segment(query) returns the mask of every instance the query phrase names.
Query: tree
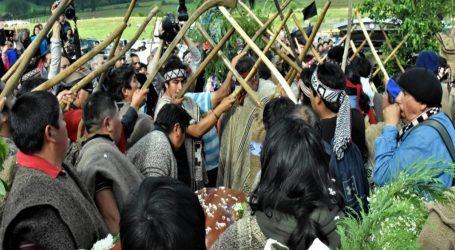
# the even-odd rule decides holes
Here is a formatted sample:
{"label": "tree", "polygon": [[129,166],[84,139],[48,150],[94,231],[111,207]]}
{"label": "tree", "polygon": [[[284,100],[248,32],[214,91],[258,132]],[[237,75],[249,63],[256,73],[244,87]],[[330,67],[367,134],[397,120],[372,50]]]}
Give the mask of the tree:
{"label": "tree", "polygon": [[[360,6],[360,11],[365,14],[369,14],[370,17],[376,21],[383,21],[387,19],[393,19],[399,26],[398,32],[390,36],[392,45],[396,46],[406,34],[409,34],[408,43],[399,51],[399,55],[402,59],[406,58],[406,65],[411,67],[409,59],[412,53],[417,53],[423,50],[430,50],[437,51],[438,47],[438,43],[434,35],[443,30],[443,26],[442,19],[450,13],[451,0],[428,1],[416,0],[365,0]],[[387,46],[382,46],[387,55],[391,51]]]}
{"label": "tree", "polygon": [[21,18],[26,16],[30,11],[30,5],[27,1],[21,0],[8,0],[6,3],[5,8],[6,12],[11,13],[13,17],[17,18]]}

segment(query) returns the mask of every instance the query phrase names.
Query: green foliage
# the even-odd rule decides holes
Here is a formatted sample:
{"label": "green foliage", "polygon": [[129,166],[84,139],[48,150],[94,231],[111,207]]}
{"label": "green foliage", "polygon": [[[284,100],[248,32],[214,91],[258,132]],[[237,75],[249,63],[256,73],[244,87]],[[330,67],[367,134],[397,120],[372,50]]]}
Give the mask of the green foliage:
{"label": "green foliage", "polygon": [[423,197],[431,197],[436,201],[444,203],[447,202],[455,202],[455,198],[454,193],[449,192],[445,192],[447,189],[434,184],[440,181],[432,176],[437,176],[443,170],[439,169],[423,169],[430,162],[415,164],[412,168],[419,169],[416,173],[409,175],[403,172],[390,184],[386,186],[376,188],[371,194],[369,200],[370,204],[369,213],[360,212],[360,220],[350,217],[345,218],[339,221],[337,228],[341,238],[341,249],[418,249],[417,238],[427,218],[429,213],[425,206],[426,199]]}
{"label": "green foliage", "polygon": [[[434,37],[435,34],[443,30],[443,25],[439,17],[446,17],[450,12],[451,0],[428,1],[414,0],[366,0],[359,6],[362,13],[367,14],[373,19],[377,21],[382,21],[388,19],[393,19],[400,23],[398,32],[390,36],[391,42],[393,47],[397,46],[406,34],[409,34],[408,41],[405,46],[400,49],[398,54],[400,58],[404,59],[404,64],[411,67],[409,59],[411,54],[420,52],[422,50],[430,50],[437,51],[438,47],[438,43]],[[383,48],[387,56],[392,51],[384,43]],[[395,65],[392,63],[389,65]]]}
{"label": "green foliage", "polygon": [[[232,26],[217,8],[213,8],[202,15],[200,19],[203,27],[217,44]],[[232,10],[231,14],[234,18],[248,35],[250,38],[254,36],[255,32],[261,28],[254,19],[240,6]],[[220,58],[216,57],[207,65],[205,72],[205,80],[213,74],[216,75],[218,79],[222,81],[227,73],[227,69]],[[223,47],[222,51],[230,60],[237,53],[236,43],[237,39],[241,39],[246,46],[246,44],[238,33],[234,31],[233,35],[229,38]],[[189,36],[192,40],[197,41],[201,44],[206,41],[205,40],[196,28],[189,32]],[[267,19],[263,11],[256,9],[254,14],[264,23]],[[261,48],[265,46],[264,42],[260,39],[258,39],[254,42]],[[199,6],[196,3],[195,6]]]}
{"label": "green foliage", "polygon": [[17,18],[21,18],[25,16],[30,10],[31,6],[30,5],[27,1],[21,0],[10,0],[8,1],[7,1],[5,6],[5,10],[11,14],[12,14],[13,17]]}

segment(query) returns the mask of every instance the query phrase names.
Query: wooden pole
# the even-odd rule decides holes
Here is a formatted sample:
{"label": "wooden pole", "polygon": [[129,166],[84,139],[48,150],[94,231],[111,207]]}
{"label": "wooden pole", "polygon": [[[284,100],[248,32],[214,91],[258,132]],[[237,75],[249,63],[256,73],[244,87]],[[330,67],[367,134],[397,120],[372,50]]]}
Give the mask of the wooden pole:
{"label": "wooden pole", "polygon": [[69,90],[73,93],[75,93],[82,88],[96,77],[113,65],[114,65],[116,61],[122,57],[127,51],[131,49],[131,48],[146,28],[148,24],[157,13],[159,9],[158,7],[154,7],[149,13],[149,14],[138,29],[134,35],[128,43],[119,53],[109,60],[104,63],[101,67],[93,71],[81,80]]}
{"label": "wooden pole", "polygon": [[[260,23],[261,27],[254,35],[252,39],[254,41],[256,41],[264,32],[264,31],[268,30],[268,28],[278,16],[280,14],[278,13],[274,13],[262,26]],[[291,0],[287,0],[282,6],[281,9],[283,10],[289,5],[290,1]],[[243,52],[241,53],[246,52],[250,49],[250,45],[249,47],[248,43],[242,51]]]}
{"label": "wooden pole", "polygon": [[[385,38],[385,40],[389,49],[392,50],[393,50],[393,48],[389,39],[383,28],[381,26],[381,31]],[[402,73],[405,71],[397,55],[394,56],[396,61],[397,65]]]}
{"label": "wooden pole", "polygon": [[237,0],[209,0],[205,2],[190,16],[188,20],[180,30],[165,52],[157,63],[157,67],[153,69],[149,76],[148,76],[146,81],[142,87],[143,90],[149,87],[162,65],[163,65],[176,46],[180,41],[183,37],[188,29],[197,19],[201,15],[207,10],[215,6],[220,6],[218,5],[226,6],[232,8],[236,6]]}
{"label": "wooden pole", "polygon": [[[239,3],[247,12],[260,26],[264,26],[264,25],[256,15],[248,7],[248,6],[241,1],[239,1]],[[285,43],[278,39],[278,43],[290,54],[292,54],[292,51]],[[273,32],[268,29],[265,31],[271,36],[273,36]]]}
{"label": "wooden pole", "polygon": [[[366,44],[367,42],[366,38],[360,45],[350,58],[351,61],[358,55]],[[369,34],[370,37],[372,35],[374,31],[371,31]]]}
{"label": "wooden pole", "polygon": [[247,43],[249,43],[252,49],[263,61],[265,65],[269,68],[271,72],[276,78],[282,86],[289,98],[295,103],[297,103],[297,100],[290,87],[286,82],[284,78],[269,59],[262,52],[256,44],[250,39],[246,33],[229,13],[226,8],[222,6],[217,6],[221,12]]}
{"label": "wooden pole", "polygon": [[[123,30],[119,35],[114,41],[113,45],[111,49],[108,57],[107,60],[109,60],[113,58],[115,54],[115,52],[121,39],[121,37],[123,33]],[[129,7],[124,17],[123,21],[126,25],[127,24],[134,8],[136,4],[137,0],[131,0]],[[103,72],[99,80],[98,85],[97,87],[101,88],[102,85],[105,80],[106,76],[106,74],[107,73]]]}
{"label": "wooden pole", "polygon": [[[316,35],[319,30],[320,27],[331,4],[330,0],[325,3],[321,14],[319,17],[317,22],[313,28],[312,32],[299,57],[300,60],[303,60],[304,57],[312,44]],[[293,80],[294,79],[297,72],[292,69],[288,72],[288,84],[290,84]]]}
{"label": "wooden pole", "polygon": [[[303,36],[307,44],[309,39],[307,35],[304,31],[302,27],[298,22],[298,20],[294,13],[293,15],[293,19],[296,25],[296,26]],[[318,63],[322,63],[323,62],[320,56],[320,55],[316,49],[315,49],[313,44],[311,44],[311,50],[314,56],[318,62]]]}
{"label": "wooden pole", "polygon": [[[278,30],[275,33],[272,37],[272,38],[267,44],[263,51],[262,50],[263,54],[266,54],[273,45],[273,44],[277,38],[281,30],[286,23],[290,16],[292,12],[292,10],[290,10],[286,16],[284,18],[279,26]],[[248,74],[245,78],[245,81],[248,82],[255,74],[256,73],[259,66],[262,62],[262,58],[258,58],[258,60],[257,60]],[[242,88],[238,88],[233,94],[232,92],[232,96],[236,96],[241,93]]]}
{"label": "wooden pole", "polygon": [[[351,34],[352,18],[352,0],[349,0],[348,5],[348,24],[347,29],[348,31],[346,40],[352,42],[351,38]],[[346,67],[348,54],[350,43],[345,43],[343,56],[342,59],[342,65],[341,67],[344,73]]]}
{"label": "wooden pole", "polygon": [[[272,46],[271,49],[281,58],[289,64],[289,65],[300,73],[302,70],[302,68],[294,61],[284,53],[278,48],[276,48]],[[267,38],[263,36],[262,35],[262,39],[265,43],[269,43],[270,40]]]}
{"label": "wooden pole", "polygon": [[[242,77],[228,59],[221,50],[218,50],[218,55],[226,66],[232,73],[237,80],[241,84],[241,88],[245,89],[246,91],[251,97],[254,101],[259,108],[261,104],[261,103],[259,98],[254,90],[252,90],[248,83],[248,79]],[[196,25],[197,29],[201,32],[202,36],[210,43],[212,47],[216,47],[216,44],[206,31],[203,28],[199,23],[196,23]]]}
{"label": "wooden pole", "polygon": [[[389,60],[395,56],[397,52],[404,44],[407,40],[409,36],[409,34],[407,34],[403,39],[392,52],[388,55],[384,61],[384,64],[386,64]],[[373,78],[379,71],[379,69],[377,69],[372,75]],[[387,80],[388,82],[388,79]]]}
{"label": "wooden pole", "polygon": [[10,93],[14,90],[19,83],[19,79],[20,79],[28,64],[30,60],[38,49],[41,42],[47,34],[65,8],[69,4],[70,0],[63,0],[55,10],[47,22],[43,29],[38,35],[35,39],[24,52],[21,57],[22,57],[16,68],[12,73],[12,75],[8,78],[6,82],[5,87],[0,95],[0,99],[3,99],[3,97],[8,97]]}
{"label": "wooden pole", "polygon": [[366,29],[362,20],[361,14],[356,10],[355,12],[356,16],[357,19],[364,34],[365,38],[367,41],[370,47],[372,53],[378,65],[384,76],[386,83],[389,79],[389,76],[377,53],[371,40]]}
{"label": "wooden pole", "polygon": [[197,79],[202,72],[203,72],[206,67],[212,60],[220,51],[224,45],[234,32],[235,30],[232,26],[216,45],[212,48],[211,52],[207,55],[200,65],[198,66],[196,70],[191,76],[183,87],[183,89],[177,94],[176,98],[181,98]]}
{"label": "wooden pole", "polygon": [[78,69],[96,55],[103,49],[109,45],[120,33],[125,27],[126,29],[126,24],[122,22],[111,35],[98,45],[90,51],[76,61],[64,70],[54,77],[50,79],[38,86],[33,89],[33,91],[47,90],[58,84],[72,73]]}

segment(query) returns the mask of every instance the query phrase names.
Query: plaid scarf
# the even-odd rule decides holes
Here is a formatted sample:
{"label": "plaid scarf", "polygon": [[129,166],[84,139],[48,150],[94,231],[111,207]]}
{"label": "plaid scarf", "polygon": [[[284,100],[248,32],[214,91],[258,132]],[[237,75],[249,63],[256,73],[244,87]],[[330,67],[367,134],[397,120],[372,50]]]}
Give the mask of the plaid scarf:
{"label": "plaid scarf", "polygon": [[398,140],[400,140],[406,132],[408,132],[411,128],[415,127],[421,123],[422,122],[429,119],[432,116],[440,112],[442,108],[438,107],[433,107],[425,111],[412,121],[403,127],[399,134]]}
{"label": "plaid scarf", "polygon": [[338,160],[341,160],[344,156],[344,152],[347,148],[351,142],[351,117],[350,104],[349,99],[344,90],[333,89],[325,85],[318,79],[317,74],[317,67],[313,74],[311,79],[311,83],[313,88],[318,94],[321,98],[328,102],[333,103],[340,103],[340,108],[337,115],[336,125],[333,143],[333,149],[336,154]]}

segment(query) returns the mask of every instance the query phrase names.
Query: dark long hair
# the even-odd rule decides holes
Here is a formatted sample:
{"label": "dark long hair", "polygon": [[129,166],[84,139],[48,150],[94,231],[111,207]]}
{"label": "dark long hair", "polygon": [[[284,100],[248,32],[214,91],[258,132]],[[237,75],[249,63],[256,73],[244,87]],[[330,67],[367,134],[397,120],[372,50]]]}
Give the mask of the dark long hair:
{"label": "dark long hair", "polygon": [[334,196],[329,195],[329,189],[337,190],[335,183],[331,179],[327,159],[323,149],[322,140],[315,130],[300,119],[291,117],[286,117],[273,125],[267,133],[261,154],[261,166],[262,170],[259,184],[253,192],[250,199],[250,205],[253,212],[262,211],[268,216],[273,216],[274,211],[284,213],[295,217],[297,221],[297,226],[290,236],[286,244],[291,249],[307,249],[316,237],[327,242],[318,224],[309,217],[316,207],[326,206],[330,209],[337,205],[342,206],[342,199],[338,191]]}

